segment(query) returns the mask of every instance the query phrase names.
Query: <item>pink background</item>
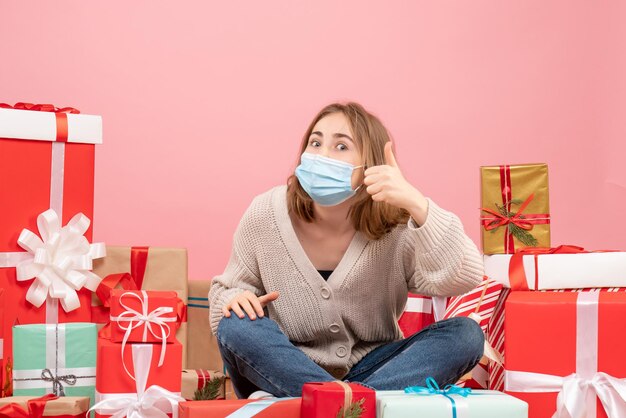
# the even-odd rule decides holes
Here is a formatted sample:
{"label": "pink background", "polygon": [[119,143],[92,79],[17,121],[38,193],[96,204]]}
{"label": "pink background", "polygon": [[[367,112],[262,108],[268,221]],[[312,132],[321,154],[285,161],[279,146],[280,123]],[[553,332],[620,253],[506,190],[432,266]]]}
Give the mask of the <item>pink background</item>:
{"label": "pink background", "polygon": [[0,2],[0,102],[27,101],[72,106],[104,117],[105,144],[97,148],[95,239],[117,244],[189,247],[191,278],[209,278],[223,271],[238,220],[254,196],[285,180],[295,166],[299,141],[309,121],[323,105],[336,100],[356,100],[381,117],[395,138],[399,162],[407,178],[425,194],[461,217],[471,238],[479,242],[479,165],[543,162],[549,163],[554,243],[574,243],[591,248],[626,248],[626,232],[621,214],[626,203],[626,170],[622,161],[626,146],[626,2],[538,1],[509,2],[465,1],[374,2],[350,1],[189,2],[137,1],[84,2],[79,0],[59,2]]}

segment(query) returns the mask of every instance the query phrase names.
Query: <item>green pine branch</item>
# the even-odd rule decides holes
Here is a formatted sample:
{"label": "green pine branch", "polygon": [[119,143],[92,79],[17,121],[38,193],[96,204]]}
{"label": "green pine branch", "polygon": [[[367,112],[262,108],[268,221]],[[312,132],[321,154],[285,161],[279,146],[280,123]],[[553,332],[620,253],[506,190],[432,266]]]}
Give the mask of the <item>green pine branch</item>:
{"label": "green pine branch", "polygon": [[212,400],[217,399],[220,394],[223,382],[223,379],[219,377],[215,377],[207,382],[205,384],[202,389],[199,389],[194,392],[194,396],[193,400]]}
{"label": "green pine branch", "polygon": [[[536,247],[538,244],[538,240],[528,231],[523,229],[512,223],[509,223],[508,225],[510,233],[522,244],[527,247]],[[516,215],[516,212],[506,210],[507,204],[501,205],[495,204],[495,205],[502,216],[509,218],[511,218]],[[512,199],[509,203],[512,205],[520,205],[524,202],[519,199]],[[498,223],[498,220],[494,220],[488,225],[494,225]],[[522,213],[519,218],[521,219],[525,219],[525,217]],[[495,233],[498,229],[493,229],[490,233]]]}
{"label": "green pine branch", "polygon": [[343,414],[343,407],[337,412],[336,418],[360,418],[365,410],[363,404],[365,399],[363,398],[358,401],[351,403],[345,414]]}

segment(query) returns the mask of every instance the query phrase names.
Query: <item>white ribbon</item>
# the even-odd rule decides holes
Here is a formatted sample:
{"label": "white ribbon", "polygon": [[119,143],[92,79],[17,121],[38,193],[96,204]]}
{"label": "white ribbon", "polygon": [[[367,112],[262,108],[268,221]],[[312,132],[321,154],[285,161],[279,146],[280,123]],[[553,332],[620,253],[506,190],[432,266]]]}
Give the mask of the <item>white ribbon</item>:
{"label": "white ribbon", "polygon": [[[149,298],[146,290],[140,290],[142,297],[136,293],[130,292],[125,292],[120,296],[119,303],[125,309],[119,316],[111,316],[111,321],[117,322],[117,326],[125,332],[122,342],[121,356],[123,365],[128,375],[133,378],[124,361],[124,351],[129,338],[133,329],[143,326],[144,330],[142,338],[142,342],[147,342],[148,331],[156,338],[161,340],[161,351],[158,366],[162,366],[165,358],[167,343],[167,339],[171,332],[168,322],[177,322],[177,316],[164,317],[164,315],[172,314],[175,310],[171,307],[159,307],[148,313],[149,302]],[[134,298],[138,300],[141,307],[141,312],[134,309],[127,305],[124,301],[124,297]],[[154,332],[153,325],[158,328],[161,332]],[[125,326],[123,323],[129,323]]]}
{"label": "white ribbon", "polygon": [[90,244],[84,235],[90,224],[90,219],[81,213],[75,215],[63,228],[56,212],[50,208],[38,216],[37,221],[39,236],[27,229],[22,230],[17,242],[27,253],[4,253],[0,261],[0,267],[16,267],[18,281],[34,280],[26,295],[26,300],[38,308],[48,299],[50,301],[59,300],[66,313],[76,309],[81,305],[76,291],[84,287],[94,292],[102,279],[91,271],[93,260],[104,257],[106,252],[104,243]]}
{"label": "white ribbon", "polygon": [[171,413],[173,418],[178,418],[178,403],[184,401],[180,394],[171,392],[157,385],[152,385],[146,389],[152,358],[153,349],[151,344],[132,344],[132,351],[133,363],[136,376],[136,393],[129,393],[107,394],[96,393],[96,402],[89,410],[87,414],[94,410],[99,414],[110,415],[114,418],[167,418],[167,414]]}
{"label": "white ribbon", "polygon": [[556,410],[552,418],[596,418],[596,395],[600,400],[609,418],[619,418],[626,417],[626,379],[619,379],[602,372],[597,372],[598,334],[598,306],[599,292],[580,292],[577,297],[576,362],[576,373],[564,377],[546,374],[505,370],[505,390],[513,392],[558,392]]}

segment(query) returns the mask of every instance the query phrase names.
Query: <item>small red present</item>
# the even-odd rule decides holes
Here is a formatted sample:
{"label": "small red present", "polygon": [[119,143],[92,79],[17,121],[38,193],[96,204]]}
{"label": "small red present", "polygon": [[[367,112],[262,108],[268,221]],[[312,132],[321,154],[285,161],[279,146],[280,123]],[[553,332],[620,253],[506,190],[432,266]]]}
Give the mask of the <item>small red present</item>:
{"label": "small red present", "polygon": [[180,323],[180,313],[178,312],[183,305],[176,292],[172,291],[160,291],[134,290],[112,289],[110,298],[111,342],[136,342],[173,343],[176,339],[176,331]]}
{"label": "small red present", "polygon": [[[140,405],[145,409],[140,412],[146,414],[152,413],[156,410],[169,414],[176,410],[176,404],[184,399],[180,397],[181,385],[182,357],[182,346],[178,341],[164,346],[157,344],[129,344],[125,350],[121,351],[121,345],[104,338],[99,338],[96,375],[96,403],[91,409],[96,411],[96,417],[105,417],[133,409],[133,405]],[[165,360],[159,365],[161,356]],[[164,356],[162,350],[166,350]]]}
{"label": "small red present", "polygon": [[404,311],[398,321],[398,324],[405,338],[414,334],[434,322],[433,309],[433,302],[430,297],[409,293],[408,296]]}
{"label": "small red present", "polygon": [[245,417],[264,418],[299,418],[301,413],[301,398],[271,398],[273,399],[251,400],[246,399],[236,400],[222,400],[181,402],[178,406],[179,413],[178,418],[204,418],[209,417],[214,418],[237,417],[241,418]]}
{"label": "small red present", "polygon": [[[302,407],[301,412],[302,418],[314,418],[343,417],[350,413],[361,418],[376,418],[376,396],[375,391],[359,384],[353,383],[347,383],[340,381],[333,382],[305,383],[302,389]],[[356,411],[360,410],[360,414]]]}

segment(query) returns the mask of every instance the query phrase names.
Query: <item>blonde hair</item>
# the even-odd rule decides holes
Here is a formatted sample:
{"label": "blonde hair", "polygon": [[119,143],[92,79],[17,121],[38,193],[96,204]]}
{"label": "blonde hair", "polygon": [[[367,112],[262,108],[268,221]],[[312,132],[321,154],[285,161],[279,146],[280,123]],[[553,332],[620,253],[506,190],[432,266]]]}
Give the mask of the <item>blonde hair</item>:
{"label": "blonde hair", "polygon": [[[309,138],[317,122],[326,116],[336,113],[342,113],[347,119],[356,144],[366,168],[385,164],[384,147],[386,143],[390,141],[390,136],[386,129],[378,118],[367,111],[358,103],[350,102],[345,104],[333,103],[323,108],[315,117],[310,124],[303,137],[298,156],[298,164],[300,156],[308,146]],[[406,210],[397,208],[382,202],[374,202],[364,187],[360,187],[356,195],[348,215],[355,229],[364,233],[369,239],[376,240],[380,238],[398,224],[407,222],[409,215]],[[313,201],[300,184],[296,176],[292,174],[288,179],[287,203],[289,211],[306,222],[314,221]]]}

